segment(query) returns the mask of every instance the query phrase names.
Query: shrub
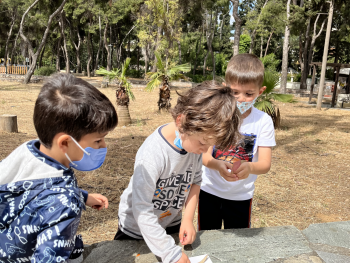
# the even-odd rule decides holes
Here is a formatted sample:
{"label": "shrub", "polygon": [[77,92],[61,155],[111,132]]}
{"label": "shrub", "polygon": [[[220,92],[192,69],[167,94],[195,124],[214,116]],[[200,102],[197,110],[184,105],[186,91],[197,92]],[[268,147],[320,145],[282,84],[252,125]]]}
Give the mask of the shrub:
{"label": "shrub", "polygon": [[126,73],[126,76],[136,78],[141,78],[143,76],[144,72],[144,71],[139,70],[141,71],[139,71],[135,69],[128,69]]}
{"label": "shrub", "polygon": [[203,75],[205,76],[198,74],[195,75],[191,74],[186,74],[191,80],[191,81],[196,83],[200,83],[206,80],[212,80],[213,78],[212,74],[208,75]]}
{"label": "shrub", "polygon": [[281,61],[281,60],[275,58],[275,54],[273,53],[270,54],[265,56],[266,57],[261,58],[262,63],[263,62],[265,69],[271,70],[272,71],[276,71],[277,68]]}
{"label": "shrub", "polygon": [[227,66],[229,59],[225,54],[219,53],[215,55],[215,67],[216,75],[223,76],[224,76],[227,68]]}
{"label": "shrub", "polygon": [[49,76],[54,73],[56,73],[56,69],[53,67],[48,66],[44,66],[40,68],[35,70],[34,73],[34,75]]}
{"label": "shrub", "polygon": [[293,81],[296,82],[300,82],[301,78],[301,73],[297,73],[299,74],[295,74]]}

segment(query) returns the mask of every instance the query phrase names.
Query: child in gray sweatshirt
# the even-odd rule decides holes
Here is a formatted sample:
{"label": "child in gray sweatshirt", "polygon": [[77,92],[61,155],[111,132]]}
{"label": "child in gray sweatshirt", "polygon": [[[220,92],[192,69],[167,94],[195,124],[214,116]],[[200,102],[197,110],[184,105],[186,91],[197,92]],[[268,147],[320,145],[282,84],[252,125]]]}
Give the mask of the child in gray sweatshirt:
{"label": "child in gray sweatshirt", "polygon": [[[201,180],[202,153],[206,152],[211,145],[224,149],[236,143],[239,138],[239,112],[236,108],[236,103],[232,89],[224,87],[213,81],[207,81],[191,89],[184,95],[179,95],[177,104],[172,111],[174,122],[159,127],[147,138],[138,151],[135,160],[134,173],[127,188],[122,194],[119,207],[119,228],[114,240],[133,239],[144,239],[153,253],[161,258],[164,263],[190,263],[189,259],[182,251],[181,247],[176,245],[174,239],[168,234],[179,233],[179,238],[182,245],[190,244],[195,240],[196,232],[193,223],[193,219],[199,195]],[[185,205],[186,209],[182,218],[182,210]]]}

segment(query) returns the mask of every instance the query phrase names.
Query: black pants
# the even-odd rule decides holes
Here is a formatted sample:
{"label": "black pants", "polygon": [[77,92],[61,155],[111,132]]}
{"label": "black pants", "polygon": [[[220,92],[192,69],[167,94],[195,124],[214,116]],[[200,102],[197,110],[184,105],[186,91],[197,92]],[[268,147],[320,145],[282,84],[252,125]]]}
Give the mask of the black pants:
{"label": "black pants", "polygon": [[[130,236],[129,236],[120,230],[120,228],[118,228],[118,230],[114,238],[114,240],[141,240],[139,239],[134,238]],[[168,227],[165,229],[167,234],[169,235],[177,233],[179,233],[180,228],[181,224],[181,223],[179,224],[174,226]]]}
{"label": "black pants", "polygon": [[199,195],[198,216],[198,226],[199,230],[206,230],[221,229],[223,222],[224,226],[224,229],[250,228],[252,199],[239,201],[224,199],[208,193],[202,190],[201,190]]}

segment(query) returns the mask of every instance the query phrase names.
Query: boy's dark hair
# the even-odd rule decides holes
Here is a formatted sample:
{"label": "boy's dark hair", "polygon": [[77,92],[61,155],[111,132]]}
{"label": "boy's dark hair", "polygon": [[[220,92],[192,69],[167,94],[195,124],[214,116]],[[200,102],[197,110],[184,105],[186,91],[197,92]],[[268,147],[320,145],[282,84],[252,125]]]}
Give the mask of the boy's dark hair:
{"label": "boy's dark hair", "polygon": [[41,143],[47,148],[51,148],[53,140],[56,134],[63,132],[71,136],[78,141],[85,135],[96,132],[103,133],[111,130],[117,126],[118,120],[115,108],[108,98],[93,86],[87,82],[70,74],[57,74],[49,78],[49,79],[43,86],[36,101],[34,111],[34,125]]}
{"label": "boy's dark hair", "polygon": [[228,86],[236,84],[240,84],[242,85],[251,83],[255,83],[259,88],[262,87],[264,76],[264,66],[261,60],[256,56],[252,54],[238,54],[240,55],[233,56],[228,63],[225,75],[225,81]]}
{"label": "boy's dark hair", "polygon": [[179,131],[186,134],[201,133],[208,139],[213,139],[215,142],[215,147],[224,150],[237,143],[242,138],[239,132],[240,122],[240,114],[236,106],[236,102],[232,88],[224,87],[217,82],[213,81],[206,81],[189,90],[184,94],[178,94],[179,96],[177,104],[171,112],[175,122],[179,115],[184,115],[181,119],[181,127],[179,127]]}

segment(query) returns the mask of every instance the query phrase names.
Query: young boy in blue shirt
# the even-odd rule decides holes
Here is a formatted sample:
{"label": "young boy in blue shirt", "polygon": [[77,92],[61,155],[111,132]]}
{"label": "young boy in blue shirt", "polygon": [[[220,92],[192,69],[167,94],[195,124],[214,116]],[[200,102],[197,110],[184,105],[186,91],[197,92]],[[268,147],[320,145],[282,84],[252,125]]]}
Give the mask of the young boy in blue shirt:
{"label": "young boy in blue shirt", "polygon": [[38,263],[65,262],[69,259],[77,258],[83,252],[83,244],[80,236],[76,235],[82,211],[86,205],[98,210],[109,207],[107,198],[99,194],[90,194],[79,188],[72,168],[83,171],[89,171],[99,168],[102,164],[105,158],[107,150],[104,138],[117,124],[117,115],[114,107],[107,97],[90,84],[83,80],[67,74],[58,74],[48,80],[41,90],[35,104],[33,120],[39,139],[26,142],[13,151],[9,156],[0,162],[0,262],[25,262],[29,261]]}

